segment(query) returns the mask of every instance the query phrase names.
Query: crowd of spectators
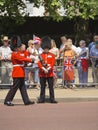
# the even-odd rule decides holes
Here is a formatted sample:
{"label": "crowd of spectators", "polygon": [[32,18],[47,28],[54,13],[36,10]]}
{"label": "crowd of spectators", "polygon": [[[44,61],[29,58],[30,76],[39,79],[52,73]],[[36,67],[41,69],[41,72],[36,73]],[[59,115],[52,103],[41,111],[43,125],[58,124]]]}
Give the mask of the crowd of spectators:
{"label": "crowd of spectators", "polygon": [[[92,42],[87,45],[85,40],[80,40],[79,45],[78,47],[75,46],[71,38],[67,38],[64,36],[60,37],[61,43],[60,48],[58,48],[54,39],[51,39],[51,47],[50,52],[54,54],[57,61],[60,60],[61,66],[63,66],[59,74],[62,78],[64,83],[64,87],[66,88],[71,87],[69,88],[73,88],[74,86],[75,79],[74,66],[77,66],[78,72],[78,76],[80,87],[87,87],[88,83],[88,70],[89,64],[91,61],[92,72],[92,76],[94,85],[98,83],[98,35],[95,35]],[[30,39],[28,42],[28,47],[26,47],[23,43],[23,52],[26,52],[27,55],[25,56],[29,57],[33,57],[34,59],[34,63],[32,64],[30,63],[26,64],[25,69],[25,83],[27,87],[31,87],[31,85],[35,85],[38,90],[40,86],[39,75],[39,71],[38,64],[39,56],[43,51],[43,49],[41,47],[41,39],[37,37],[37,39]],[[12,82],[11,74],[12,70],[11,55],[12,51],[10,47],[10,43],[8,37],[9,36],[4,36],[4,38],[2,40],[3,45],[0,48],[0,72],[1,82],[2,86],[6,84],[11,84]],[[58,74],[57,73],[57,65],[56,63],[53,69],[54,69],[54,87],[58,86],[57,85]],[[72,84],[68,86],[68,83]]]}

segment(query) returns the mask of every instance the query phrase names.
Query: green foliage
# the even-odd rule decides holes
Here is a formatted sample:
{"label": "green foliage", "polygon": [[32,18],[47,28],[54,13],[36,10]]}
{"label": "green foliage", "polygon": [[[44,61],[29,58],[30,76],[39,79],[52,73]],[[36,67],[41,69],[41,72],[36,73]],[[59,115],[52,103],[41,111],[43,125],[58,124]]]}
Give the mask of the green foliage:
{"label": "green foliage", "polygon": [[[71,19],[75,20],[75,28],[77,33],[79,33],[87,30],[88,22],[89,19],[93,19],[98,18],[98,0],[27,0],[31,2],[31,3],[33,2],[35,7],[40,7],[41,5],[44,6],[45,10],[44,14],[46,19],[50,19],[51,18],[56,21],[58,22],[63,20],[65,18]],[[0,0],[0,15],[4,17],[7,17],[13,21],[16,21],[13,23],[20,25],[18,24],[23,24],[25,20],[25,17],[23,16],[26,16],[25,10],[26,6],[23,0]],[[63,16],[61,16],[60,12],[59,12],[62,7],[63,9],[64,18]],[[7,22],[7,28],[11,23],[8,24]],[[4,23],[3,21],[2,24]],[[1,19],[2,21],[2,18]]]}
{"label": "green foliage", "polygon": [[[22,24],[24,22],[24,18],[21,16],[25,15],[24,8],[25,10],[25,5],[22,0],[2,0],[2,4],[0,4],[0,15],[6,17],[8,17],[16,21],[17,24]],[[1,0],[0,1],[1,3]]]}
{"label": "green foliage", "polygon": [[77,16],[81,18],[86,20],[90,19],[94,19],[97,15],[98,17],[98,0],[30,0],[28,1],[34,2],[35,6],[40,7],[38,6],[43,5],[45,8],[45,15],[51,17],[55,20],[60,21],[58,20],[63,20],[63,18],[64,17],[60,16],[59,10],[60,8],[64,8],[64,10],[66,18],[72,19],[77,17]]}
{"label": "green foliage", "polygon": [[33,2],[35,7],[40,7],[41,5],[44,6],[45,10],[44,14],[46,17],[44,18],[48,19],[53,18],[53,20],[58,21],[64,20],[63,19],[62,15],[61,17],[58,10],[62,7],[60,6],[62,6],[60,1],[58,0],[30,0],[28,1]]}
{"label": "green foliage", "polygon": [[0,6],[3,6],[4,2],[4,0],[0,0]]}
{"label": "green foliage", "polygon": [[52,20],[60,21],[64,18],[61,16],[60,15],[58,11],[60,9],[61,5],[60,1],[58,0],[51,0],[53,1],[49,0],[44,0],[44,3],[43,4],[45,8],[45,15],[50,17],[54,19]]}
{"label": "green foliage", "polygon": [[[64,17],[61,16],[59,12],[60,9],[63,8],[65,13],[65,17],[71,19],[76,18],[77,16],[81,18],[86,20],[90,19],[94,19],[98,14],[98,0],[29,0],[29,1],[34,3],[34,6],[38,7],[42,5],[44,6],[45,10],[45,11],[44,15],[53,18],[53,20],[54,20],[58,21],[63,20]],[[24,0],[0,0],[0,13],[4,15],[4,16],[8,16],[16,20],[16,23],[20,23],[24,22],[24,21],[23,17],[20,16],[24,16],[26,15],[24,10],[26,6],[24,2],[22,1]]]}
{"label": "green foliage", "polygon": [[63,4],[63,6],[66,10],[67,8],[66,13],[67,17],[71,19],[78,16],[79,17],[86,20],[90,19],[94,19],[96,15],[97,17],[98,13],[98,1],[96,0],[62,0]]}

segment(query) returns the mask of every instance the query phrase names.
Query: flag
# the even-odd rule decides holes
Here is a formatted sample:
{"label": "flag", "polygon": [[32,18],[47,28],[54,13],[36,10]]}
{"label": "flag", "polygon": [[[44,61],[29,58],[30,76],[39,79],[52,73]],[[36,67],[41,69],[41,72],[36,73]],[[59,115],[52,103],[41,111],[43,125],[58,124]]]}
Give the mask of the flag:
{"label": "flag", "polygon": [[88,67],[89,63],[88,64],[88,59],[81,59],[82,62],[81,63],[82,67],[85,73],[86,72],[88,71]]}
{"label": "flag", "polygon": [[41,38],[37,37],[38,36],[33,35],[33,40],[36,45],[36,43],[39,44],[41,43]]}
{"label": "flag", "polygon": [[64,69],[67,70],[72,70],[73,68],[72,62],[71,59],[67,59],[64,63]]}
{"label": "flag", "polygon": [[64,63],[64,80],[69,81],[75,80],[74,79],[74,65],[72,63],[72,59],[71,58],[67,58]]}

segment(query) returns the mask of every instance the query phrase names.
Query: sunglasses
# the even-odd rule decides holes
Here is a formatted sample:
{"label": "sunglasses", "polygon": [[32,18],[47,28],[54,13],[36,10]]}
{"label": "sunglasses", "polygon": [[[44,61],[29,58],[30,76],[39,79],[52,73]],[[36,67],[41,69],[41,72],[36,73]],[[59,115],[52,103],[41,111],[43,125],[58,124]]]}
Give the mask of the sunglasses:
{"label": "sunglasses", "polygon": [[8,40],[4,40],[4,42],[8,42]]}

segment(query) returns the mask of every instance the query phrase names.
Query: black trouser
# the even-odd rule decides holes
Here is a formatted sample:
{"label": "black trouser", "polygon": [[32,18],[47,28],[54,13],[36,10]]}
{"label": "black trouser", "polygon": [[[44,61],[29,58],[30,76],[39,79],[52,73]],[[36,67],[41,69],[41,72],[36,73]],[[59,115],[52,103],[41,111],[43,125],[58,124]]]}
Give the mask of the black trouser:
{"label": "black trouser", "polygon": [[24,78],[13,78],[13,85],[10,89],[6,97],[4,102],[11,101],[12,101],[19,87],[20,91],[24,104],[26,104],[29,100],[27,92],[24,81]]}
{"label": "black trouser", "polygon": [[53,81],[53,77],[46,77],[48,78],[44,77],[40,77],[41,90],[40,93],[40,99],[38,100],[43,101],[45,100],[45,93],[46,81],[48,82],[49,90],[50,97],[50,101],[54,101],[54,94]]}

